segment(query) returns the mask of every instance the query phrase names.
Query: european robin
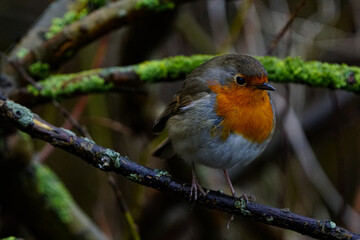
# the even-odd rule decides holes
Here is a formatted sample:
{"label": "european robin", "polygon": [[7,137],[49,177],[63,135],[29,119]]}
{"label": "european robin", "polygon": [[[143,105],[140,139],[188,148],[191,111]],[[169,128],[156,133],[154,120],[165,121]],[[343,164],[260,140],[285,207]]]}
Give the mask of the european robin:
{"label": "european robin", "polygon": [[274,91],[276,89],[268,83],[267,72],[260,62],[250,55],[240,54],[226,54],[211,59],[198,67],[187,76],[181,90],[175,95],[170,103],[158,119],[153,129],[154,133],[159,133],[166,128],[168,132],[168,138],[152,154],[158,158],[173,152],[192,165],[192,184],[189,198],[197,200],[198,189],[204,196],[205,193],[199,184],[194,171],[194,164],[201,164],[213,168],[223,169],[227,181],[235,198],[235,192],[228,174],[226,170],[237,164],[246,165],[260,155],[268,144],[272,136],[275,126],[275,113],[272,103],[266,90]]}

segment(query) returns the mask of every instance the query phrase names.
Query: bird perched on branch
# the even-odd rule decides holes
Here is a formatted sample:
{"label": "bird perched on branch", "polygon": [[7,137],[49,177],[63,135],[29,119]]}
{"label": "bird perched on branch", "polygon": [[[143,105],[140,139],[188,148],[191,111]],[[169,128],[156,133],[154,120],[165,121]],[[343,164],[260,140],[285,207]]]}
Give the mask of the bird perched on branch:
{"label": "bird perched on branch", "polygon": [[241,54],[226,54],[214,58],[199,66],[186,77],[182,89],[175,95],[170,103],[158,119],[153,129],[156,134],[167,128],[168,138],[154,151],[153,155],[160,158],[172,151],[184,160],[192,165],[192,181],[190,199],[197,200],[198,191],[204,195],[205,193],[199,184],[194,169],[194,164],[201,164],[213,168],[223,169],[227,181],[235,198],[235,192],[228,174],[226,170],[237,164],[246,165],[260,155],[268,144],[275,128],[275,112],[267,91],[276,90],[268,82],[267,73],[261,63],[252,56]]}

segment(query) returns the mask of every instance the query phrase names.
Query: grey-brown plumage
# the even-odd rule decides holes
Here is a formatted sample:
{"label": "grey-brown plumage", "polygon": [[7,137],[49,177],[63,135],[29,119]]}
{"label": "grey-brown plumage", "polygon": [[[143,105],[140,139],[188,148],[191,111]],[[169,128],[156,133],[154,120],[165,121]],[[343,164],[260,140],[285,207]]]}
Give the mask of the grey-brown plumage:
{"label": "grey-brown plumage", "polygon": [[243,54],[226,54],[211,59],[198,67],[187,76],[185,80],[182,88],[173,98],[167,107],[157,120],[153,128],[153,133],[159,133],[165,129],[168,119],[172,116],[179,113],[179,109],[211,92],[210,91],[207,80],[218,81],[223,84],[229,81],[233,81],[233,77],[236,73],[240,73],[246,76],[252,77],[255,76],[267,76],[266,71],[259,61],[249,55]]}

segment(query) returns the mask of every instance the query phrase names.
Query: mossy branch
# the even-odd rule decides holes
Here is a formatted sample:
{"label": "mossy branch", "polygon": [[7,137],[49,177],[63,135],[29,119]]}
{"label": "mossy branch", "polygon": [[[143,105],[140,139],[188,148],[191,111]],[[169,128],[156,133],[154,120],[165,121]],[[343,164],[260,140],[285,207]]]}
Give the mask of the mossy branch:
{"label": "mossy branch", "polygon": [[[191,56],[178,56],[157,60],[148,61],[135,65],[123,67],[114,67],[87,71],[71,74],[54,75],[39,82],[41,90],[36,89],[33,85],[29,85],[26,91],[19,92],[11,97],[19,102],[29,104],[48,99],[54,99],[70,97],[75,95],[109,91],[131,86],[137,86],[142,82],[150,83],[164,81],[170,81],[182,79],[195,68],[207,60],[213,57],[212,55],[195,55]],[[360,68],[355,66],[349,66],[345,64],[333,64],[316,61],[305,61],[299,58],[293,58],[289,57],[284,59],[273,57],[263,56],[265,57],[257,57],[267,69],[270,81],[284,83],[297,83],[306,84],[313,87],[320,87],[334,89],[342,89],[359,94],[360,92]]]}
{"label": "mossy branch", "polygon": [[[84,213],[77,205],[64,185],[52,171],[51,169],[44,165],[36,162],[32,159],[33,152],[31,138],[26,134],[22,133],[6,137],[7,144],[5,157],[0,160],[0,186],[1,192],[0,203],[4,210],[4,215],[10,215],[12,218],[20,220],[19,224],[26,226],[29,231],[37,238],[42,239],[73,239],[94,240],[92,239],[106,240],[107,238],[99,229]],[[46,222],[47,228],[43,227]]]}
{"label": "mossy branch", "polygon": [[[147,168],[134,162],[112,150],[98,145],[89,139],[77,136],[72,132],[68,130],[56,127],[46,122],[28,109],[1,96],[0,101],[0,119],[11,122],[15,126],[35,138],[41,139],[46,141],[57,147],[74,154],[95,167],[104,171],[111,171],[122,175],[130,180],[142,185],[151,187],[174,195],[183,199],[188,200],[190,189],[190,185],[179,181],[172,177],[168,172],[160,170]],[[249,202],[242,198],[234,198],[217,191],[207,190],[206,196],[200,195],[196,204],[245,217],[267,224],[272,225],[291,230],[313,237],[320,239],[360,239],[360,235],[337,226],[335,223],[328,220],[322,221],[302,216],[292,213],[288,210],[274,208],[253,202]]]}
{"label": "mossy branch", "polygon": [[315,61],[305,61],[298,57],[289,57],[282,59],[275,57],[263,56],[265,57],[257,57],[259,61],[263,64],[268,73],[269,79],[271,81],[283,83],[299,83],[308,85],[312,87],[318,87],[334,89],[341,89],[360,94],[360,67],[354,66],[349,66],[345,64],[338,64]]}
{"label": "mossy branch", "polygon": [[[91,221],[79,207],[75,202],[68,191],[63,184],[49,168],[41,164],[31,163],[30,165],[18,172],[12,177],[16,177],[21,180],[10,185],[16,184],[17,188],[23,188],[17,190],[18,194],[10,193],[7,195],[13,199],[19,196],[19,199],[26,199],[26,203],[21,203],[22,217],[38,237],[57,239],[64,239],[68,238],[75,239],[85,239],[90,240],[95,239],[104,240],[108,239]],[[43,226],[44,221],[51,226],[44,232]],[[34,216],[41,216],[39,220],[34,221]],[[12,187],[10,191],[14,191]],[[53,234],[59,234],[56,236]]]}
{"label": "mossy branch", "polygon": [[161,60],[156,60],[148,61],[135,65],[120,67],[113,67],[101,69],[97,69],[71,74],[64,74],[54,75],[38,82],[39,88],[29,84],[25,90],[17,91],[12,94],[11,98],[28,106],[52,99],[66,98],[81,94],[85,94],[103,92],[114,90],[122,90],[137,87],[143,82],[156,82],[182,79],[195,68],[213,56],[207,55],[195,55],[190,57],[180,56],[172,57]]}
{"label": "mossy branch", "polygon": [[119,28],[126,24],[143,19],[148,16],[163,11],[168,11],[175,8],[175,3],[185,2],[185,0],[123,0],[110,3],[86,15],[88,11],[76,13],[67,13],[63,18],[65,19],[58,18],[46,34],[43,42],[28,49],[20,49],[19,52],[14,54],[13,61],[17,61],[25,70],[36,64],[41,64],[50,69],[57,68],[60,64],[74,55],[80,48],[117,28]]}

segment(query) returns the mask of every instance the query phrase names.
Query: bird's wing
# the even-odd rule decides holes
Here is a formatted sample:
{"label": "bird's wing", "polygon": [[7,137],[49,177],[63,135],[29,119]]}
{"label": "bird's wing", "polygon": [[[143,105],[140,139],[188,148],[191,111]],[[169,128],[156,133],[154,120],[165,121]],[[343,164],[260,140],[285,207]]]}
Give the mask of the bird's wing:
{"label": "bird's wing", "polygon": [[209,89],[206,84],[203,83],[199,78],[191,77],[191,73],[185,80],[181,91],[176,94],[171,101],[167,107],[157,120],[153,128],[153,133],[159,133],[163,131],[169,118],[173,116],[182,112],[182,108],[197,100],[205,95],[209,93]]}
{"label": "bird's wing", "polygon": [[168,119],[173,116],[180,113],[182,108],[190,104],[194,99],[194,97],[190,95],[184,95],[186,96],[179,94],[175,95],[170,103],[157,120],[153,128],[153,133],[159,133],[163,131],[165,129]]}
{"label": "bird's wing", "polygon": [[166,108],[158,118],[155,123],[154,127],[153,128],[153,133],[158,133],[162,132],[165,129],[166,125],[167,122],[170,117],[176,113],[178,108],[179,108],[179,98],[176,94]]}

